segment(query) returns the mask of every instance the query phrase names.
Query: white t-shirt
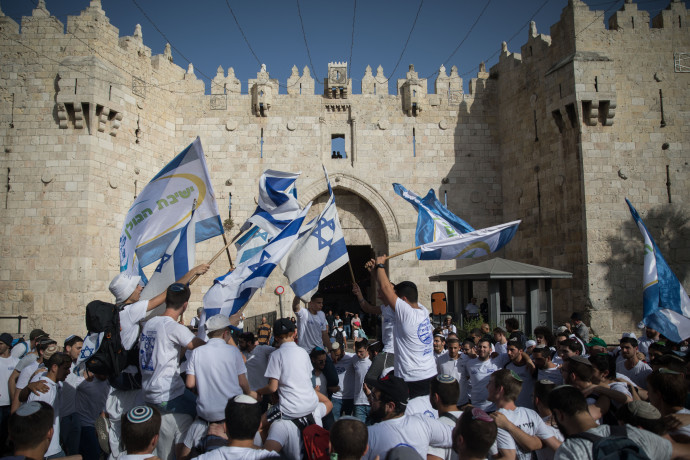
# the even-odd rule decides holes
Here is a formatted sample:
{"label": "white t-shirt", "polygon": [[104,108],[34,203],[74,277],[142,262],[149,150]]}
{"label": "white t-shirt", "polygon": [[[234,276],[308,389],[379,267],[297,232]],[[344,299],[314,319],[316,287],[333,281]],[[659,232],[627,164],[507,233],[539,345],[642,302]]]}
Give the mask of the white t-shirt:
{"label": "white t-shirt", "polygon": [[323,312],[319,311],[314,315],[309,312],[307,308],[301,307],[296,314],[299,345],[309,353],[317,346],[323,347],[322,331],[328,331],[328,324]]}
{"label": "white t-shirt", "polygon": [[[536,451],[537,460],[553,460],[555,453],[553,450],[548,447],[544,446],[543,448]],[[546,426],[546,429],[551,432],[553,437],[554,437],[560,441],[564,441],[564,437],[560,430],[550,425],[550,417],[542,418]]]}
{"label": "white t-shirt", "polygon": [[373,460],[377,456],[383,459],[391,448],[401,445],[407,445],[415,449],[423,459],[426,459],[429,446],[448,448],[452,446],[452,428],[446,424],[430,418],[418,415],[404,415],[400,417],[374,424],[368,427],[369,439],[369,449],[362,459],[367,460]]}
{"label": "white t-shirt", "polygon": [[140,340],[140,365],[142,377],[142,387],[145,401],[157,404],[170,401],[184,393],[185,386],[180,376],[179,362],[180,350],[185,348],[196,337],[188,328],[176,322],[173,318],[165,316],[151,318],[144,326]]}
{"label": "white t-shirt", "polygon": [[[670,441],[645,430],[639,429],[629,425],[625,425],[627,430],[627,437],[640,446],[645,453],[650,459],[659,460],[668,460],[671,458],[672,448]],[[592,447],[593,443],[586,439],[570,437],[564,441],[556,452],[554,458],[556,460],[592,460]],[[586,431],[601,437],[608,437],[611,433],[609,425],[601,425]]]}
{"label": "white t-shirt", "polygon": [[479,313],[480,307],[475,304],[470,302],[466,305],[465,310],[468,315],[475,315]]}
{"label": "white t-shirt", "polygon": [[428,418],[434,419],[438,418],[438,411],[432,407],[428,394],[410,399],[407,404],[405,412],[406,416],[419,415]]}
{"label": "white t-shirt", "polygon": [[12,403],[9,396],[8,381],[10,376],[14,370],[19,360],[20,359],[9,356],[11,357],[4,358],[0,357],[0,406],[8,406]]}
{"label": "white t-shirt", "polygon": [[354,399],[354,393],[355,378],[354,373],[354,362],[357,358],[355,354],[346,352],[340,360],[336,363],[334,361],[334,366],[338,375],[339,381],[340,391],[333,393],[332,398],[339,399]]}
{"label": "white t-shirt", "polygon": [[95,377],[92,381],[82,380],[77,387],[75,398],[75,410],[79,418],[81,426],[86,426],[93,427],[100,414],[105,411],[106,401],[110,391],[110,386],[107,380],[101,381]]}
{"label": "white t-shirt", "polygon": [[[281,445],[281,453],[290,460],[301,460],[301,453],[303,446],[302,437],[296,425],[291,420],[276,420],[271,425],[268,432],[267,441],[274,441]],[[326,416],[327,411],[326,407],[323,403],[319,403],[316,409],[313,413],[314,418],[317,425],[322,426],[322,418]]]}
{"label": "white t-shirt", "polygon": [[130,350],[135,343],[140,334],[139,323],[141,321],[145,318],[147,311],[149,300],[140,300],[140,301],[127,305],[119,312],[120,325],[121,329],[120,334],[121,341],[123,346],[126,350]]}
{"label": "white t-shirt", "polygon": [[[690,436],[690,425],[685,425],[670,433],[668,434],[672,435],[681,435]],[[676,412],[676,414],[690,414],[690,410],[686,409],[687,408],[683,408]]]}
{"label": "white t-shirt", "polygon": [[652,373],[651,367],[642,361],[638,361],[636,365],[631,369],[627,369],[625,366],[625,359],[616,363],[616,373],[624,375],[628,377],[638,386],[644,389],[647,389],[647,384],[646,379],[648,375]]}
{"label": "white t-shirt", "polygon": [[395,361],[394,366],[395,375],[406,381],[417,381],[426,379],[436,375],[436,364],[433,353],[433,328],[428,317],[428,310],[419,304],[419,308],[413,308],[398,297],[395,305],[394,344]]}
{"label": "white t-shirt", "polygon": [[494,348],[496,352],[500,354],[504,354],[507,353],[507,341],[505,344],[499,343],[501,342],[497,342],[494,344]]}
{"label": "white t-shirt", "polygon": [[36,359],[35,355],[30,355],[34,357],[34,361],[34,362],[30,363],[24,367],[21,371],[16,384],[16,389],[20,390],[26,387],[31,380],[33,375],[39,367],[39,363],[35,359]]}
{"label": "white t-shirt", "polygon": [[537,374],[537,380],[542,380],[546,379],[551,381],[558,385],[563,384],[563,377],[560,370],[560,366],[556,366],[556,367],[548,369],[538,369]]}
{"label": "white t-shirt", "polygon": [[250,352],[244,353],[246,360],[245,367],[246,365],[247,376],[251,390],[254,391],[267,385],[269,380],[264,377],[270,354],[274,352],[277,349],[268,345],[258,345]]}
{"label": "white t-shirt", "polygon": [[206,344],[193,350],[187,366],[187,374],[195,376],[198,397],[196,403],[197,414],[208,421],[219,421],[225,419],[225,406],[229,399],[243,392],[239,384],[238,375],[246,374],[247,370],[241,353],[237,348],[228,344],[221,338],[211,338]]}
{"label": "white t-shirt", "polygon": [[390,353],[394,353],[394,334],[395,312],[389,305],[381,305],[382,337],[382,341],[384,345],[383,352]]}
{"label": "white t-shirt", "polygon": [[473,406],[478,407],[488,412],[495,410],[495,405],[488,400],[488,391],[487,386],[489,382],[490,375],[497,370],[502,369],[509,359],[508,355],[500,355],[495,358],[490,358],[485,361],[481,361],[477,357],[466,362],[465,367],[465,375],[469,377],[470,385],[470,399]]}
{"label": "white t-shirt", "polygon": [[195,459],[204,460],[258,460],[268,458],[278,458],[280,454],[262,449],[224,446],[209,452],[200,455]]}
{"label": "white t-shirt", "polygon": [[33,393],[30,393],[27,401],[42,401],[51,405],[54,410],[54,423],[53,425],[54,433],[47,451],[45,455],[47,457],[57,454],[61,451],[60,440],[60,417],[61,415],[59,410],[60,406],[60,391],[59,387],[55,382],[48,378],[43,378],[40,376],[36,376],[31,380],[32,382],[42,380],[49,388],[48,392],[37,395]]}
{"label": "white t-shirt", "polygon": [[118,460],[146,460],[155,456],[155,455],[151,453],[152,454],[122,454],[119,458],[118,456]]}
{"label": "white t-shirt", "polygon": [[[429,447],[428,452],[429,455],[433,455],[445,460],[458,460],[458,454],[454,452],[452,448],[447,448]],[[455,428],[457,422],[446,416],[441,416],[437,419],[442,423],[448,425],[451,429],[451,430]],[[458,421],[462,415],[462,411],[451,411],[447,414],[453,415]]]}
{"label": "white t-shirt", "polygon": [[517,406],[534,409],[533,399],[534,379],[532,375],[529,371],[527,365],[519,366],[515,365],[512,361],[506,365],[506,369],[513,371],[522,379],[522,384],[521,391],[515,402]]}
{"label": "white t-shirt", "polygon": [[366,374],[372,364],[369,358],[360,359],[356,356],[353,366],[354,368],[354,405],[364,405],[369,406],[369,401],[363,390],[363,385]]}
{"label": "white t-shirt", "polygon": [[[524,432],[530,435],[535,436],[541,439],[547,439],[554,436],[553,431],[549,429],[537,412],[523,407],[518,407],[514,410],[499,409],[498,412],[503,413],[507,419]],[[531,451],[526,451],[521,448],[507,431],[499,428],[497,438],[497,449],[516,450],[516,460],[531,460]]]}
{"label": "white t-shirt", "polygon": [[288,418],[296,418],[304,416],[314,411],[318,403],[318,399],[311,383],[311,379],[313,368],[309,356],[305,350],[293,342],[286,342],[281,344],[279,348],[270,355],[269,361],[264,377],[278,379],[278,392],[282,414]]}

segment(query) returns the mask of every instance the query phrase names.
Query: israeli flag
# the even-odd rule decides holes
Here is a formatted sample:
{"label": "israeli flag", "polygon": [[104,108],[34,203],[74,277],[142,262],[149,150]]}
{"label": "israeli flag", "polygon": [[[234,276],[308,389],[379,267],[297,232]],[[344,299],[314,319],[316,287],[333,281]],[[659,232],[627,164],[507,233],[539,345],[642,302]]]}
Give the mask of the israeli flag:
{"label": "israeli flag", "polygon": [[[204,312],[200,318],[200,323],[204,323],[206,318],[222,313],[228,316],[234,314],[247,304],[256,291],[264,286],[269,276],[297,239],[299,234],[299,230],[311,206],[311,202],[307,207],[274,238],[264,247],[262,251],[243,263],[238,265],[236,269],[216,279],[213,285],[203,298]],[[200,326],[199,335],[202,339],[205,333]]]}
{"label": "israeli flag", "polygon": [[393,186],[396,193],[414,206],[418,213],[418,217],[415,238],[415,246],[456,237],[462,234],[475,231],[468,223],[456,216],[440,203],[436,197],[433,189],[430,189],[426,196],[423,198],[398,183],[394,183]]}
{"label": "israeli flag", "polygon": [[301,208],[295,196],[295,182],[301,173],[293,173],[271,170],[266,170],[260,178],[258,204],[257,208],[252,216],[243,224],[241,231],[246,231],[253,224],[268,232],[271,238],[277,235],[300,214]]}
{"label": "israeli flag", "polygon": [[196,200],[195,243],[220,235],[224,232],[200,140],[198,137],[161,170],[143,189],[130,208],[124,221],[119,244],[120,262],[120,270],[135,275],[139,275],[140,269],[161,259],[173,240],[177,237],[191,216],[192,203]]}
{"label": "israeli flag", "polygon": [[195,266],[195,252],[196,212],[192,212],[192,215],[187,223],[172,241],[159,262],[159,263],[142,292],[140,298],[143,300],[148,300],[164,292],[168,287],[186,274],[191,268]]}
{"label": "israeli flag", "polygon": [[643,283],[643,312],[645,325],[658,331],[670,340],[677,343],[690,337],[690,299],[677,278],[671,270],[637,212],[626,197],[626,202],[635,221],[643,236],[645,249]]}
{"label": "israeli flag", "polygon": [[105,332],[95,333],[91,332],[84,338],[83,345],[72,372],[73,372],[78,376],[84,376],[86,361],[88,361],[99,348],[103,340]]}
{"label": "israeli flag", "polygon": [[504,246],[513,238],[521,221],[519,220],[500,225],[477,230],[457,236],[422,245],[417,250],[419,260],[439,260],[466,259],[482,257],[500,250]]}
{"label": "israeli flag", "polygon": [[255,225],[240,238],[235,244],[237,251],[236,259],[238,264],[240,264],[250,259],[259,252],[262,251],[266,244],[268,243],[270,236],[267,231]]}
{"label": "israeli flag", "polygon": [[324,166],[324,172],[328,186],[329,198],[324,209],[319,216],[307,224],[300,232],[299,238],[291,250],[281,263],[281,267],[289,281],[294,293],[306,302],[310,301],[313,294],[317,291],[320,280],[337,270],[349,260],[347,249],[339,219],[333,192]]}

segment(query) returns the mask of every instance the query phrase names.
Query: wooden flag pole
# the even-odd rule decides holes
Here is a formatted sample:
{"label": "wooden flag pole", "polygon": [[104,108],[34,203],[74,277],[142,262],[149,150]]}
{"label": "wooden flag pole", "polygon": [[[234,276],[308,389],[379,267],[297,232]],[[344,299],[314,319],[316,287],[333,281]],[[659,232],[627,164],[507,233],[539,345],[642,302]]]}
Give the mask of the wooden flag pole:
{"label": "wooden flag pole", "polygon": [[400,252],[399,252],[386,257],[386,260],[388,260],[392,258],[397,257],[404,254],[414,251],[421,248],[421,246],[417,246]]}
{"label": "wooden flag pole", "polygon": [[357,283],[356,282],[352,267],[351,262],[348,257],[348,265],[352,281],[353,285]]}
{"label": "wooden flag pole", "polygon": [[[225,246],[217,253],[212,257],[208,263],[208,265],[214,264],[213,263],[218,258],[221,254],[228,249],[231,244],[244,232],[239,232],[230,242],[226,242]],[[194,275],[190,280],[188,284],[190,285],[194,283],[199,276],[200,275]],[[223,235],[224,236],[224,240],[226,240],[225,236]],[[232,266],[232,261],[231,263],[231,268]]]}
{"label": "wooden flag pole", "polygon": [[222,235],[225,245],[226,243],[225,250],[226,250],[231,270],[234,269],[233,263],[231,257],[229,249],[229,247],[227,239],[225,235],[225,233],[222,234]]}

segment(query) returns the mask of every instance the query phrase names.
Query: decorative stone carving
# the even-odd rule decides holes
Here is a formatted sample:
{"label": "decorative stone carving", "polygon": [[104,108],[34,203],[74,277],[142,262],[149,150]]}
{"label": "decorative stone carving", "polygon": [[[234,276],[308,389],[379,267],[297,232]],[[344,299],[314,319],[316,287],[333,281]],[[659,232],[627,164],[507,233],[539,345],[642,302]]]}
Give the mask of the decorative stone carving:
{"label": "decorative stone carving", "polygon": [[328,73],[325,81],[324,90],[324,95],[329,98],[338,99],[346,99],[348,96],[350,81],[348,78],[347,69],[347,62],[333,62],[328,64]]}

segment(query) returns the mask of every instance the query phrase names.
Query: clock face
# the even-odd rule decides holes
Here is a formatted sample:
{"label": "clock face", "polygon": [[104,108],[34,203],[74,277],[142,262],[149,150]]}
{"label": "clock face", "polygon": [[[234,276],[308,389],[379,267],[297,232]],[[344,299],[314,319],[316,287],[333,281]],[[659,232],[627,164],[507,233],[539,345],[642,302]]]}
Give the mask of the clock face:
{"label": "clock face", "polygon": [[344,82],[346,77],[346,73],[345,69],[341,68],[333,68],[330,72],[329,79],[335,82],[339,83]]}

